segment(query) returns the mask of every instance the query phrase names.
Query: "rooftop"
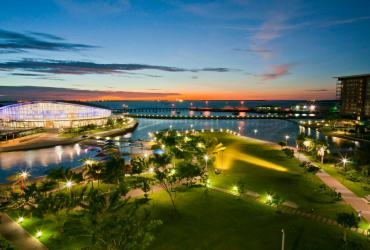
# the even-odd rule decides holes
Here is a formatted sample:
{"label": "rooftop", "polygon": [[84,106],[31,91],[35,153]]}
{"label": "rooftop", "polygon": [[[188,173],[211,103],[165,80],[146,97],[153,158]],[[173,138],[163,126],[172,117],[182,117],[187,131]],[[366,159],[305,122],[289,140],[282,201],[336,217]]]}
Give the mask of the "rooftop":
{"label": "rooftop", "polygon": [[340,76],[333,77],[336,78],[339,80],[342,79],[355,78],[366,77],[370,77],[370,73],[366,74],[360,74],[356,75]]}

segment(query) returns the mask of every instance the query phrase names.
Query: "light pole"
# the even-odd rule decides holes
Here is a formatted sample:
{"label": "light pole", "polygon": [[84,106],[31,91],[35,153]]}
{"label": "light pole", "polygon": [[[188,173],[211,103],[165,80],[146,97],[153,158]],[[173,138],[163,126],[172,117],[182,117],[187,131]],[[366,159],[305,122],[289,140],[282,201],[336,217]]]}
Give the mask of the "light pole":
{"label": "light pole", "polygon": [[207,162],[208,164],[208,159],[209,159],[208,155],[206,155],[204,156],[205,164],[205,170],[207,177],[208,175],[208,165]]}
{"label": "light pole", "polygon": [[281,250],[284,250],[285,248],[285,233],[284,229],[281,230],[282,234],[282,239],[281,246]]}
{"label": "light pole", "polygon": [[28,172],[24,171],[21,173],[21,189],[23,190],[25,187],[25,183],[29,175]]}
{"label": "light pole", "polygon": [[343,157],[341,161],[342,163],[345,170],[346,168],[346,164],[349,162],[347,158],[345,157],[344,158]]}
{"label": "light pole", "polygon": [[286,144],[286,148],[288,145],[288,139],[290,138],[289,135],[285,135]]}
{"label": "light pole", "polygon": [[68,180],[65,185],[65,187],[70,191],[70,195],[72,198],[72,190],[71,190],[73,183],[72,181]]}

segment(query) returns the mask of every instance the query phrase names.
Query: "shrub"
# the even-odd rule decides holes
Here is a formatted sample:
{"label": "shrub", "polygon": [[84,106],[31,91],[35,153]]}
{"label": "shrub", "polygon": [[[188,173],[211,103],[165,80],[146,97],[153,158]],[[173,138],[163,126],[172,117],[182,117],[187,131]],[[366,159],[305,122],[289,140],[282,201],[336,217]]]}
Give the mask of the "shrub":
{"label": "shrub", "polygon": [[0,237],[0,249],[5,250],[14,250],[14,249],[10,242],[1,236]]}
{"label": "shrub", "polygon": [[356,170],[352,169],[353,170],[349,170],[344,173],[344,176],[347,177],[345,178],[354,182],[358,182],[361,181],[361,175]]}
{"label": "shrub", "polygon": [[285,148],[281,150],[286,154],[288,158],[293,158],[294,156],[294,150],[293,149]]}

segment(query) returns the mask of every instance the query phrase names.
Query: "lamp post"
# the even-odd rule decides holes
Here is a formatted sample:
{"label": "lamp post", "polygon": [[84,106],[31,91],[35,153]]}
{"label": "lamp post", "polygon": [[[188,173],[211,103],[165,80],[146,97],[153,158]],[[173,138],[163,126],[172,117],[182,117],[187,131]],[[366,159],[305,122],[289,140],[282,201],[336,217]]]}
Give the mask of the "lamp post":
{"label": "lamp post", "polygon": [[70,192],[70,196],[72,196],[72,190],[71,189],[73,185],[73,182],[69,180],[68,180],[65,185],[65,186]]}
{"label": "lamp post", "polygon": [[207,162],[208,164],[208,159],[209,159],[208,155],[206,155],[204,156],[205,164],[205,170],[207,177],[208,175],[208,165]]}
{"label": "lamp post", "polygon": [[286,144],[286,148],[288,145],[288,139],[291,137],[289,135],[285,135]]}
{"label": "lamp post", "polygon": [[29,175],[29,173],[25,171],[23,171],[23,173],[22,171],[20,175],[21,177],[21,189],[23,190],[25,187],[25,183]]}
{"label": "lamp post", "polygon": [[345,170],[346,168],[346,166],[349,161],[345,156],[344,159],[343,157],[341,161],[342,163]]}
{"label": "lamp post", "polygon": [[285,248],[285,233],[284,229],[281,230],[282,234],[282,239],[281,246],[281,250],[284,250]]}

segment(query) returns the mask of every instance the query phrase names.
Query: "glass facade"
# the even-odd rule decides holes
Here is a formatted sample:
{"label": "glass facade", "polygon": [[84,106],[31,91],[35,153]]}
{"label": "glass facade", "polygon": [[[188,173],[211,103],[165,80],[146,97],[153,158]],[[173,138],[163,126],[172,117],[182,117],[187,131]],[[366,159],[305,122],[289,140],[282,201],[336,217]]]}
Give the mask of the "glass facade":
{"label": "glass facade", "polygon": [[22,103],[6,106],[0,108],[0,116],[1,126],[5,127],[22,128],[44,127],[51,128],[65,128],[82,126],[92,124],[99,125],[103,125],[111,115],[111,110],[71,103],[57,102],[30,102],[28,103]]}

